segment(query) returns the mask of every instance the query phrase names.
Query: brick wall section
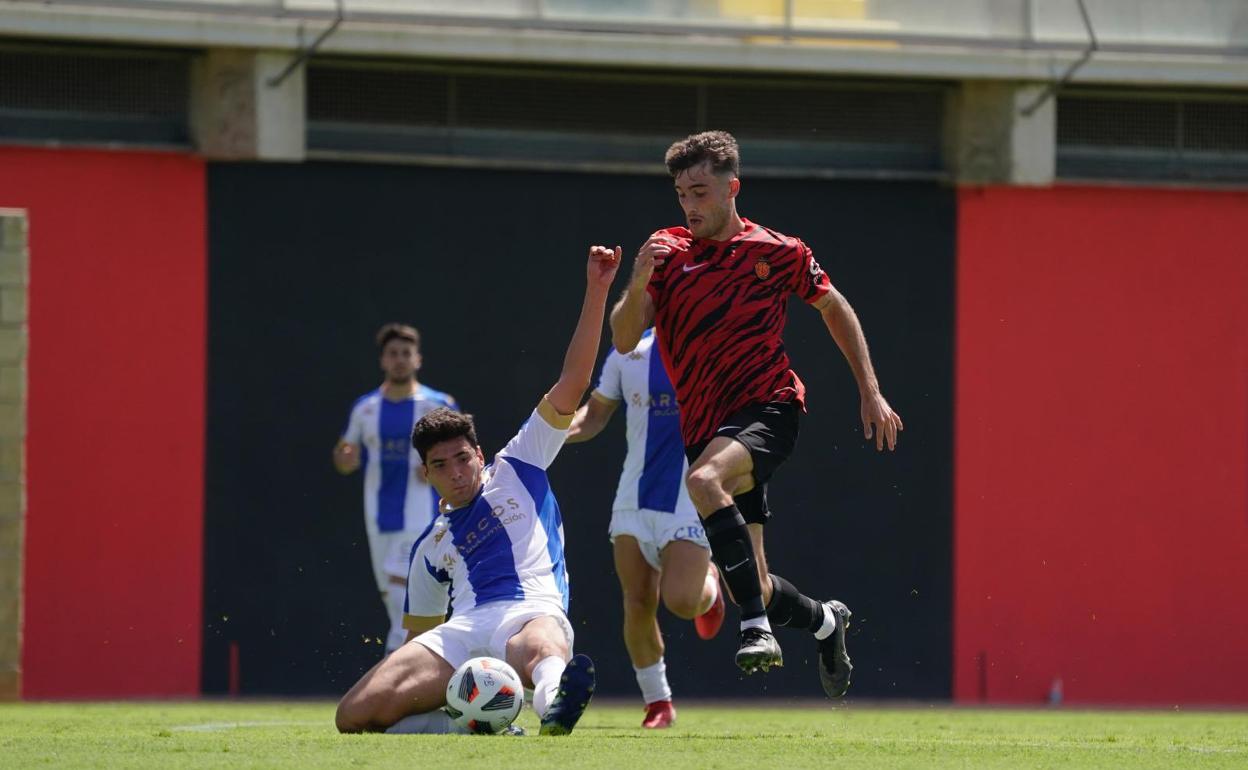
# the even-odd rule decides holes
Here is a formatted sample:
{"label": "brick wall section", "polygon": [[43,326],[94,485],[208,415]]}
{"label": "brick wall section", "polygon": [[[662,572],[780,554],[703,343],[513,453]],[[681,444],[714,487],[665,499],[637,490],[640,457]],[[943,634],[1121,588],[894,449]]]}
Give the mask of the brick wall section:
{"label": "brick wall section", "polygon": [[26,506],[25,493],[24,450],[26,418],[27,293],[29,270],[26,215],[22,210],[0,209],[0,701],[17,699],[20,690],[21,616],[21,587],[24,519]]}

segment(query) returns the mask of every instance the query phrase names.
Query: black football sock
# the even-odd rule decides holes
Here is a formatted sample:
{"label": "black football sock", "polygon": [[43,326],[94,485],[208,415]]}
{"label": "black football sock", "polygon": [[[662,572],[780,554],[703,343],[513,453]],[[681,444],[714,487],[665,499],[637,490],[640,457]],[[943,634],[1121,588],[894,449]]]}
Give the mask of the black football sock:
{"label": "black football sock", "polygon": [[713,512],[703,520],[706,535],[711,546],[712,556],[741,611],[742,620],[748,620],[765,616],[753,547],[745,521],[735,504]]}
{"label": "black football sock", "polygon": [[769,574],[773,590],[771,599],[765,610],[770,623],[774,625],[795,628],[803,628],[813,633],[822,626],[825,616],[822,604],[802,594],[789,582],[776,574]]}

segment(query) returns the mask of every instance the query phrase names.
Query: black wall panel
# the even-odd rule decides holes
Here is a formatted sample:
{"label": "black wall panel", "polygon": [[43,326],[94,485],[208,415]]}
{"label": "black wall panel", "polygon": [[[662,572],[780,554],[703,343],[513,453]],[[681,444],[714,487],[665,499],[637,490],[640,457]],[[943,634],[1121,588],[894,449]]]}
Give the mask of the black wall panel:
{"label": "black wall panel", "polygon": [[[621,243],[629,256],[653,229],[682,221],[668,179],[651,177],[310,163],[301,165],[217,164],[210,166],[210,360],[206,521],[204,690],[210,693],[228,690],[230,643],[237,644],[243,694],[340,694],[380,656],[385,617],[371,581],[362,520],[360,476],[338,477],[329,454],[354,399],[381,381],[371,334],[386,320],[411,321],[424,334],[425,382],[452,393],[477,417],[487,456],[501,447],[555,378],[579,307],[587,245]],[[886,395],[908,426],[896,454],[878,454],[862,439],[854,379],[815,312],[794,302],[786,339],[796,368],[809,387],[809,409],[797,453],[773,480],[771,499],[776,515],[766,534],[771,567],[816,597],[840,597],[853,608],[854,696],[947,697],[950,691],[954,196],[950,189],[923,183],[750,179],[748,157],[739,208],[745,216],[804,239],[860,314]],[[565,450],[550,472],[565,517],[578,648],[596,658],[604,694],[636,696],[636,684],[621,641],[620,600],[605,533],[623,449],[622,416],[600,438]],[[699,641],[689,623],[664,615],[669,677],[677,697],[818,696],[812,641],[805,633],[781,631],[787,666],[766,676],[741,677],[732,664],[734,614],[723,634],[711,642]]]}

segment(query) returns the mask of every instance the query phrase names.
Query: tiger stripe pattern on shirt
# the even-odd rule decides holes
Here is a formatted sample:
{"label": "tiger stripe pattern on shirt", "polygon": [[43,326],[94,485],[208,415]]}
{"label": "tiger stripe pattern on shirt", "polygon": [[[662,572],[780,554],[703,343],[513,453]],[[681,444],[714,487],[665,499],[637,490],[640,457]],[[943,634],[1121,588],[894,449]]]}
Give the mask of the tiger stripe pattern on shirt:
{"label": "tiger stripe pattern on shirt", "polygon": [[676,391],[680,409],[683,442],[688,446],[710,439],[729,416],[747,405],[772,401],[794,401],[804,409],[805,387],[791,367],[782,339],[788,298],[795,295],[807,303],[815,303],[833,288],[828,277],[804,242],[743,219],[744,229],[726,242],[695,238],[686,227],[672,227],[657,232],[677,242],[664,264],[656,267],[647,289],[655,304],[655,328],[664,362]]}

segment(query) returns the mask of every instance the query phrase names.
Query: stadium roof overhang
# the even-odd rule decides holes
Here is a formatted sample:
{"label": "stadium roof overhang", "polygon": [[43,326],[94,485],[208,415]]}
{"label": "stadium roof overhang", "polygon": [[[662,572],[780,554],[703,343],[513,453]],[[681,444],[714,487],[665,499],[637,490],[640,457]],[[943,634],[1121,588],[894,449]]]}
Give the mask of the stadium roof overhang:
{"label": "stadium roof overhang", "polygon": [[[320,48],[320,54],[451,59],[555,65],[654,68],[667,70],[756,72],[882,77],[1046,81],[1055,79],[1084,53],[1087,44],[1076,36],[1054,41],[996,36],[961,37],[865,28],[814,29],[741,24],[672,24],[670,20],[599,21],[352,11]],[[143,0],[29,2],[17,0],[0,4],[0,36],[133,45],[202,48],[235,47],[298,52],[332,22],[334,13],[312,9],[293,11],[278,4],[221,5],[194,0],[159,2]],[[1166,43],[1102,40],[1096,55],[1078,72],[1077,83],[1243,88],[1248,80],[1248,48],[1214,40]]]}

